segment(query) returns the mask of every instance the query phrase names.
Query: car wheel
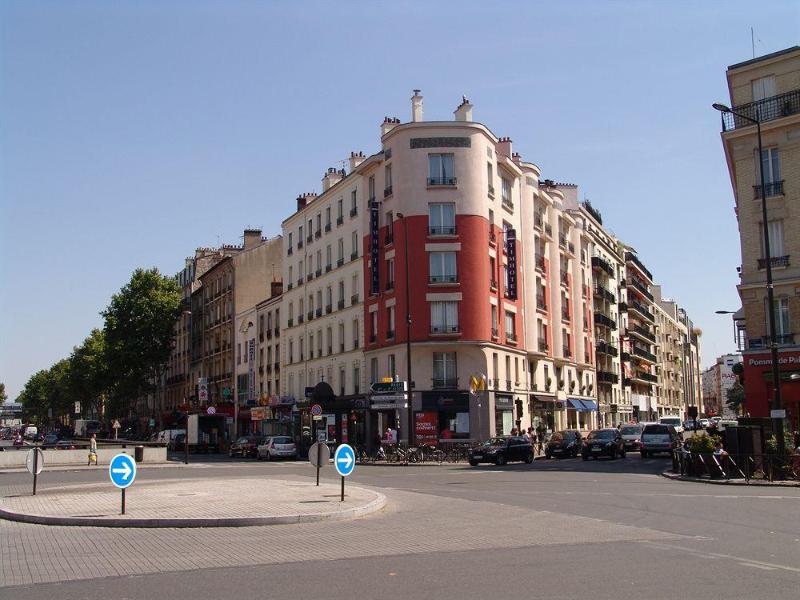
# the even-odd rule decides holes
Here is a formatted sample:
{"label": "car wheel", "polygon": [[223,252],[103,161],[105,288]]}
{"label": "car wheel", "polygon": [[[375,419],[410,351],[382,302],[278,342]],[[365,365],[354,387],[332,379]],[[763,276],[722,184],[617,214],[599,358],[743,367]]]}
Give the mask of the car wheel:
{"label": "car wheel", "polygon": [[232,451],[229,451],[229,458],[233,458],[234,455]]}
{"label": "car wheel", "polygon": [[546,459],[550,460],[551,458],[552,460],[552,455],[548,453],[545,454]]}
{"label": "car wheel", "polygon": [[582,460],[584,461],[588,461],[588,455],[584,454],[582,454]]}
{"label": "car wheel", "polygon": [[496,458],[495,463],[498,466],[502,466],[506,464],[506,457],[503,455],[501,455]]}
{"label": "car wheel", "polygon": [[469,464],[474,467],[478,466],[479,463],[477,461],[471,460],[470,459]]}
{"label": "car wheel", "polygon": [[641,451],[640,452],[641,458],[647,458],[647,452],[643,450]]}
{"label": "car wheel", "polygon": [[613,448],[610,453],[609,456],[609,457],[611,460],[615,460],[617,457],[617,453],[616,448]]}
{"label": "car wheel", "polygon": [[267,452],[265,459],[268,462],[272,460],[272,456],[270,452]]}
{"label": "car wheel", "polygon": [[534,461],[534,457],[533,453],[528,453],[525,458],[525,462],[526,464],[530,464]]}
{"label": "car wheel", "polygon": [[623,449],[621,453],[621,458],[624,459],[626,458],[626,451]]}

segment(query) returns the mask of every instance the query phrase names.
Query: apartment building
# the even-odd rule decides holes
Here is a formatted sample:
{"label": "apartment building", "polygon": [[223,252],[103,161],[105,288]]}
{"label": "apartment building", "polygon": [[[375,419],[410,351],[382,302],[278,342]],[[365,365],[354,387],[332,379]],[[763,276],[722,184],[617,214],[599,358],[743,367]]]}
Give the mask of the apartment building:
{"label": "apartment building", "polygon": [[602,214],[587,201],[581,204],[580,211],[591,241],[589,252],[593,282],[592,287],[596,349],[597,399],[599,406],[599,425],[613,427],[630,421],[633,417],[630,386],[626,384],[623,374],[621,349],[622,319],[624,304],[621,300],[620,289],[625,279],[625,248],[623,243],[603,227]]}
{"label": "apartment building", "polygon": [[[282,269],[282,240],[280,236],[269,239],[263,238],[259,229],[246,229],[242,245],[224,245],[221,250],[226,255],[200,276],[201,287],[197,299],[192,295],[192,305],[199,304],[199,333],[193,330],[193,343],[201,344],[201,351],[195,353],[202,361],[196,376],[206,378],[208,387],[208,404],[214,404],[217,412],[233,418],[235,424],[230,427],[232,436],[249,429],[250,416],[245,396],[249,397],[250,379],[246,380],[248,389],[243,390],[245,379],[237,379],[235,346],[238,327],[242,327],[235,316],[247,314],[256,319],[255,306],[269,295],[274,272],[280,273]],[[192,313],[195,318],[194,307]]]}
{"label": "apartment building", "polygon": [[[297,212],[282,222],[284,263],[283,274],[285,283],[280,316],[283,342],[281,346],[281,403],[296,406],[300,421],[297,425],[300,431],[308,432],[313,425],[316,429],[316,438],[332,441],[363,441],[366,427],[366,393],[364,372],[363,279],[363,238],[369,213],[367,201],[371,174],[381,161],[379,156],[366,157],[361,153],[351,153],[349,172],[330,168],[322,177],[322,194],[308,193],[297,197]],[[310,412],[310,399],[324,405],[325,411],[319,423],[312,423]]]}
{"label": "apartment building", "polygon": [[800,265],[793,260],[800,254],[800,217],[793,208],[800,199],[800,47],[794,47],[729,66],[726,73],[732,109],[738,113],[761,121],[763,151],[759,157],[756,125],[731,113],[722,113],[722,141],[733,190],[741,245],[742,260],[738,289],[742,302],[748,344],[743,353],[747,404],[752,416],[767,417],[774,394],[771,370],[770,346],[773,341],[769,335],[766,281],[766,266],[763,235],[761,173],[764,177],[768,217],[769,242],[774,283],[776,332],[783,403],[792,428],[800,426],[800,381],[791,379],[791,374],[800,373],[800,341],[794,332],[800,322],[800,297],[796,293],[800,278]]}

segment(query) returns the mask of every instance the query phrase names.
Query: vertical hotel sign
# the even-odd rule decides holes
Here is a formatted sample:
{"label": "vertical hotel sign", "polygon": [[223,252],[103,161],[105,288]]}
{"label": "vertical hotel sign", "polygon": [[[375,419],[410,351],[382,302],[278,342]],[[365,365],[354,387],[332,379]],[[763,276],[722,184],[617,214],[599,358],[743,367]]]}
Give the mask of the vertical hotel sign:
{"label": "vertical hotel sign", "polygon": [[506,231],[507,276],[507,296],[511,299],[517,299],[517,268],[516,245],[516,234],[515,229],[509,227]]}
{"label": "vertical hotel sign", "polygon": [[379,232],[378,203],[374,200],[370,200],[370,251],[371,273],[371,295],[378,295],[380,286],[379,279]]}
{"label": "vertical hotel sign", "polygon": [[255,338],[250,338],[248,345],[248,358],[249,362],[248,377],[248,404],[251,404],[255,402],[255,375],[254,371],[255,357]]}

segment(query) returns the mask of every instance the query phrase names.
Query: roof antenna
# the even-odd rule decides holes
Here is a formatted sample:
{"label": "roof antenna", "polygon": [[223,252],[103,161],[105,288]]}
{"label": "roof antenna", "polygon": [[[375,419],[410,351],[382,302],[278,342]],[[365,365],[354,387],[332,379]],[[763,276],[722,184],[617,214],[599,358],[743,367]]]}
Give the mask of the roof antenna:
{"label": "roof antenna", "polygon": [[754,31],[752,26],[751,29],[751,43],[753,59],[755,59],[755,55],[754,36]]}

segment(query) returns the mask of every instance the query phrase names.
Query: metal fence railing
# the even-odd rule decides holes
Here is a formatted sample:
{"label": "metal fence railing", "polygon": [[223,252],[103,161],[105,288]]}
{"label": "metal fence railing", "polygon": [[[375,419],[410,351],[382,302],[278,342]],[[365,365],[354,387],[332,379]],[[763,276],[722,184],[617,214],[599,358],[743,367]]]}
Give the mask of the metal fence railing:
{"label": "metal fence railing", "polygon": [[692,477],[729,480],[734,479],[774,481],[800,481],[800,455],[754,454],[736,454],[692,453],[679,450],[673,453],[673,472]]}

